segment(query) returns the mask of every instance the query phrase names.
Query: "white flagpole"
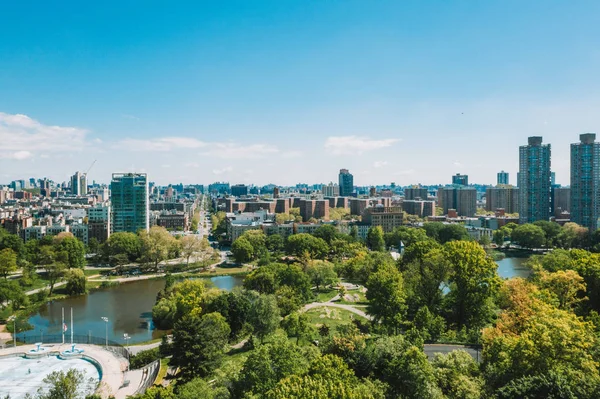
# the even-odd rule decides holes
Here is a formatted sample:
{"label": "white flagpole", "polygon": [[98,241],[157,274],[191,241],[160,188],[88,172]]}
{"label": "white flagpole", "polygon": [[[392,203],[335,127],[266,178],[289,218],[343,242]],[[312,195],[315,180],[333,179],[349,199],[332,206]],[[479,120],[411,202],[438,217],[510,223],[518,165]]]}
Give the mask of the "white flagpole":
{"label": "white flagpole", "polygon": [[73,344],[73,309],[71,306],[71,344]]}
{"label": "white flagpole", "polygon": [[64,344],[65,338],[65,334],[64,325],[65,327],[64,318],[64,306],[62,309],[62,321],[61,325],[62,339],[62,344]]}

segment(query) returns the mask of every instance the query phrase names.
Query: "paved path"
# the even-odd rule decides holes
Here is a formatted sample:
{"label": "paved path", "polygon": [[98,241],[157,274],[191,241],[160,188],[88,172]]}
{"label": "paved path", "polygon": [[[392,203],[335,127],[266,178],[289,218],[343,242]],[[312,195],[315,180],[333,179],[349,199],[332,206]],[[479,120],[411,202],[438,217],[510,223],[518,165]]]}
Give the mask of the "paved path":
{"label": "paved path", "polygon": [[372,317],[363,311],[356,308],[351,305],[340,304],[333,302],[314,302],[304,306],[301,311],[306,311],[314,308],[323,307],[331,307],[343,309],[358,315],[372,321]]}

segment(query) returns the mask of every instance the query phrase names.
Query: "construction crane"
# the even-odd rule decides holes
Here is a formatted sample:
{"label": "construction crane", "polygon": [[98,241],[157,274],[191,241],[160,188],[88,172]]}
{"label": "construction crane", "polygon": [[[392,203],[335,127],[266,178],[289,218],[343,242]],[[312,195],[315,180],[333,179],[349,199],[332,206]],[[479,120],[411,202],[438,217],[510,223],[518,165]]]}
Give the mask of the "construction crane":
{"label": "construction crane", "polygon": [[85,173],[86,176],[95,164],[97,160],[94,160],[88,169]]}

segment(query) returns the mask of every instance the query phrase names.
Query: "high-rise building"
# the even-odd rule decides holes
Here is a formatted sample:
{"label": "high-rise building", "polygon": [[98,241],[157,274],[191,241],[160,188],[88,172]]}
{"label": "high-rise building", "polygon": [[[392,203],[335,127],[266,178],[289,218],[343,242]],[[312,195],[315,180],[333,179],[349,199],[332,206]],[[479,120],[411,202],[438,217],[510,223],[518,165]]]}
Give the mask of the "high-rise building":
{"label": "high-rise building", "polygon": [[490,187],[486,188],[486,211],[496,212],[499,209],[504,209],[506,213],[510,214],[519,212],[518,202],[519,204],[519,189],[513,186],[507,185],[501,185],[497,187]]}
{"label": "high-rise building", "polygon": [[571,187],[554,187],[552,190],[552,204],[553,214],[556,219],[563,218],[565,212],[570,213],[571,211]]}
{"label": "high-rise building", "polygon": [[116,173],[112,175],[111,187],[112,225],[112,232],[136,232],[141,229],[145,230],[149,230],[149,214],[148,183],[147,174],[129,173]]}
{"label": "high-rise building", "polygon": [[509,183],[509,173],[502,170],[502,171],[497,173],[497,184],[500,185],[508,185]]}
{"label": "high-rise building", "polygon": [[477,204],[477,192],[475,188],[459,186],[452,186],[442,187],[438,189],[438,205],[443,208],[444,214],[448,214],[448,210],[455,209],[458,216],[472,217],[476,214]]}
{"label": "high-rise building", "polygon": [[418,199],[423,200],[427,200],[428,196],[428,190],[419,186],[415,186],[411,187],[408,187],[404,189],[404,199],[407,200],[416,200]]}
{"label": "high-rise building", "polygon": [[321,190],[324,197],[338,197],[340,194],[340,189],[339,185],[332,182],[331,182],[327,185],[323,185]]}
{"label": "high-rise building", "polygon": [[231,193],[232,195],[237,197],[246,196],[248,195],[248,188],[246,185],[242,184],[238,184],[231,186]]}
{"label": "high-rise building", "polygon": [[458,173],[456,175],[452,176],[452,184],[466,186],[468,186],[468,175],[462,175]]}
{"label": "high-rise building", "polygon": [[580,143],[571,144],[571,198],[570,205],[571,221],[595,231],[599,227],[600,209],[600,143],[596,142],[596,134],[592,133],[580,134]]}
{"label": "high-rise building", "polygon": [[541,220],[549,220],[550,216],[551,176],[550,165],[551,167],[551,144],[542,145],[543,137],[537,136],[528,138],[528,145],[520,146],[519,151],[519,211],[520,223],[529,223]]}
{"label": "high-rise building", "polygon": [[354,189],[353,176],[348,169],[341,169],[339,175],[339,187],[340,195],[345,197],[352,196]]}
{"label": "high-rise building", "polygon": [[71,177],[71,194],[80,196],[83,195],[87,195],[87,177],[85,173],[77,172]]}

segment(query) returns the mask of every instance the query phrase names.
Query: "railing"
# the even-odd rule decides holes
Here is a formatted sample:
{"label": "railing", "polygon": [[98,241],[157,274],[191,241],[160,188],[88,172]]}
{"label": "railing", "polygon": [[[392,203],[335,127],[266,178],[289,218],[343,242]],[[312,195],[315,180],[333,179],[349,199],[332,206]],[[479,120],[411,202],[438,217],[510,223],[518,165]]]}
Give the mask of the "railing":
{"label": "railing", "polygon": [[[125,358],[128,356],[128,350],[120,344],[114,341],[108,340],[107,342],[106,338],[96,337],[88,335],[73,335],[73,344],[88,344],[102,346],[106,347],[106,349]],[[33,344],[39,342],[45,343],[62,344],[63,342],[63,336],[59,334],[55,335],[43,335],[17,336],[17,341],[26,344]],[[71,344],[71,338],[70,334],[65,334],[64,339],[64,344]]]}
{"label": "railing", "polygon": [[160,360],[156,360],[151,363],[143,368],[142,369],[143,372],[142,377],[142,381],[140,385],[136,391],[134,395],[142,394],[149,388],[153,385],[157,378],[161,367],[161,363]]}

